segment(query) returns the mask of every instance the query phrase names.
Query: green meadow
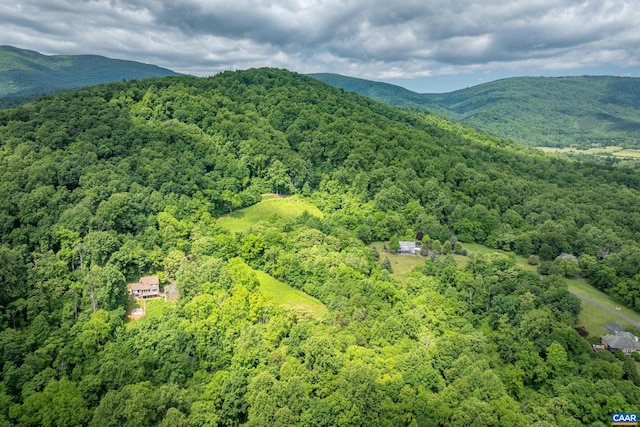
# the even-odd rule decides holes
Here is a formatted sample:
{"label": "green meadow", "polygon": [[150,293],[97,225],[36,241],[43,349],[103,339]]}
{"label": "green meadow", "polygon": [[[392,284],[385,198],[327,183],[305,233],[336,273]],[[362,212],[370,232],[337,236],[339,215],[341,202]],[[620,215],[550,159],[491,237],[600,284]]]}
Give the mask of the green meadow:
{"label": "green meadow", "polygon": [[273,304],[293,312],[302,318],[308,318],[321,319],[328,311],[327,307],[317,299],[276,279],[262,271],[255,270],[260,285],[259,289]]}
{"label": "green meadow", "polygon": [[144,311],[144,315],[137,320],[128,319],[126,323],[126,327],[131,327],[142,320],[146,322],[162,318],[166,310],[175,310],[175,302],[167,302],[162,298],[151,298],[153,299],[129,301],[127,308],[129,310],[136,308],[142,308]]}
{"label": "green meadow", "polygon": [[[314,205],[302,199],[298,196],[284,197],[273,194],[265,194],[259,203],[224,216],[218,219],[219,224],[234,232],[244,232],[254,225],[262,221],[292,220],[300,216],[305,212],[315,216],[322,217],[322,212]],[[321,319],[328,311],[326,306],[317,299],[278,280],[260,270],[254,270],[260,284],[260,290],[274,305],[295,313],[301,318],[308,318]]]}
{"label": "green meadow", "polygon": [[[607,307],[637,322],[640,322],[640,314],[625,306],[620,302],[590,285],[583,279],[567,279],[569,289],[572,293],[590,298]],[[610,323],[617,323],[625,327],[630,326],[628,322],[597,306],[586,301],[582,301],[582,310],[578,320],[580,326],[582,326],[593,335],[600,335],[608,332],[602,326]]]}
{"label": "green meadow", "polygon": [[249,207],[235,211],[218,219],[218,223],[224,227],[234,232],[239,232],[244,231],[261,221],[279,220],[277,219],[290,220],[302,215],[305,211],[314,216],[322,217],[322,212],[314,205],[304,200],[298,196],[285,197],[281,197],[274,194],[265,194],[260,202]]}
{"label": "green meadow", "polygon": [[585,149],[581,149],[572,147],[536,147],[539,149],[548,153],[567,154],[585,154],[603,156],[611,156],[622,159],[640,159],[640,150],[636,149],[629,149],[619,146],[609,146],[605,147],[601,147]]}

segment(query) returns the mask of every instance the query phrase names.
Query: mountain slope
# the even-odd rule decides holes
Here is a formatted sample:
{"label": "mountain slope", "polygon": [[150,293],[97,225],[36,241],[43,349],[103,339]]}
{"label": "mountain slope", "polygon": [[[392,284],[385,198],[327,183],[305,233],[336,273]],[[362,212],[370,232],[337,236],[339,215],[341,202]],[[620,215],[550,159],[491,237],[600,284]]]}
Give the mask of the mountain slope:
{"label": "mountain slope", "polygon": [[449,119],[470,125],[477,129],[510,139],[526,145],[543,146],[565,146],[574,145],[585,146],[590,144],[640,146],[640,79],[617,77],[564,77],[560,78],[528,77],[504,79],[444,94],[418,94],[397,86],[331,74],[317,74],[312,76],[335,86],[358,93],[395,106],[425,110],[441,115]]}
{"label": "mountain slope", "polygon": [[457,114],[461,122],[494,134],[530,145],[551,146],[582,145],[594,143],[605,145],[625,145],[640,146],[640,78],[586,76],[553,78],[543,77],[528,77],[504,79],[445,94],[428,94],[427,98],[440,104]]}
{"label": "mountain slope", "polygon": [[315,73],[308,76],[345,90],[357,93],[393,106],[422,110],[441,115],[451,118],[452,112],[448,110],[436,102],[423,95],[395,85],[351,77],[338,74],[328,73]]}
{"label": "mountain slope", "polygon": [[68,89],[126,80],[179,75],[173,71],[153,65],[140,63],[132,61],[118,60],[95,55],[64,55],[46,56],[34,51],[24,50],[9,46],[0,46],[0,102],[6,105],[17,104],[20,100],[33,98],[34,96]]}
{"label": "mountain slope", "polygon": [[[577,425],[609,422],[612,405],[637,413],[640,380],[631,357],[622,362],[607,352],[595,353],[574,329],[581,302],[569,294],[562,276],[574,276],[578,268],[597,286],[637,309],[640,302],[640,176],[633,171],[577,163],[505,141],[426,113],[394,108],[285,70],[262,69],[223,73],[211,78],[171,77],[98,85],[45,98],[0,112],[0,398],[0,425],[473,425]],[[152,273],[175,281],[180,296],[177,304],[156,299],[143,319],[126,321],[127,282]],[[247,210],[236,213],[245,222],[232,232],[215,218],[255,203],[267,192],[299,195],[322,211],[322,215],[252,215]],[[429,254],[415,271],[398,281],[369,242],[413,240],[420,231]],[[286,293],[266,283],[275,297],[261,291],[267,276],[320,300],[328,310],[319,321],[278,309]],[[542,259],[541,273],[525,270],[506,254],[473,255],[457,263],[449,254],[468,240]],[[581,255],[580,262],[555,258],[562,251]]]}

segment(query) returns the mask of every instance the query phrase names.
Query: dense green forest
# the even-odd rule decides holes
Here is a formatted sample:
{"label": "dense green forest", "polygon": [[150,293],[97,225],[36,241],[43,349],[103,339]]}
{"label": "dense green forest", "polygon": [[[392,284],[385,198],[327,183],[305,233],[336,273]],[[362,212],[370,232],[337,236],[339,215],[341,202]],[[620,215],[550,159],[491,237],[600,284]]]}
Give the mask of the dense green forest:
{"label": "dense green forest", "polygon": [[309,76],[329,84],[343,89],[347,91],[354,92],[381,102],[394,106],[426,111],[448,118],[455,121],[459,121],[457,114],[435,101],[431,100],[428,95],[422,94],[391,84],[362,79],[331,73],[311,73]]}
{"label": "dense green forest", "polygon": [[[607,425],[612,411],[640,412],[640,377],[633,358],[594,351],[574,329],[581,303],[568,292],[563,278],[580,272],[599,288],[640,309],[640,175],[628,170],[573,162],[492,137],[432,115],[393,108],[288,71],[261,69],[226,73],[210,78],[174,77],[96,86],[0,111],[0,370],[0,425],[186,426],[285,425],[324,426],[436,426]],[[297,194],[320,209],[322,215],[307,213],[285,220],[270,215],[241,232],[230,232],[215,218],[259,201],[263,193]],[[155,273],[176,281],[181,297],[158,315],[126,320],[127,281]],[[413,238],[420,232],[429,251],[422,264],[404,281],[383,268],[384,256],[367,245],[371,242]],[[259,291],[258,271],[319,299],[329,310],[319,319],[280,308]],[[522,269],[509,255],[471,255],[464,266],[449,255],[459,242],[476,242],[539,259],[541,275]],[[562,251],[580,255],[580,262],[556,258]]]}
{"label": "dense green forest", "polygon": [[0,107],[15,106],[23,102],[32,100],[41,95],[76,88],[125,80],[140,79],[154,77],[174,76],[178,74],[170,70],[153,65],[130,61],[112,59],[96,55],[43,55],[37,52],[9,46],[0,46]]}
{"label": "dense green forest", "polygon": [[640,147],[640,79],[606,76],[558,77],[519,77],[503,79],[447,93],[419,94],[397,86],[333,74],[312,74],[313,77],[338,87],[364,95],[391,105],[427,111],[473,127],[477,129],[531,146],[565,147],[570,146],[585,148],[593,146],[621,146],[635,148]]}

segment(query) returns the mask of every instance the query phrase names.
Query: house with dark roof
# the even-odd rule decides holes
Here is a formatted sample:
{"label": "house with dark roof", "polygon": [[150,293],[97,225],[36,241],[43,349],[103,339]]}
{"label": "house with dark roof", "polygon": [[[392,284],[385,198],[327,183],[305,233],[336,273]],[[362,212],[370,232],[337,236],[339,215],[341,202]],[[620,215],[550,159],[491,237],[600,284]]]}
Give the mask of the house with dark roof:
{"label": "house with dark roof", "polygon": [[132,283],[128,285],[131,295],[135,298],[145,298],[158,297],[160,294],[159,279],[157,275],[149,276],[141,277],[138,283]]}
{"label": "house with dark roof", "polygon": [[612,352],[619,350],[623,351],[626,355],[630,355],[631,353],[640,351],[640,344],[638,337],[629,332],[618,332],[617,334],[613,335],[602,336],[602,345],[608,350]]}
{"label": "house with dark roof", "polygon": [[616,335],[622,332],[626,332],[626,329],[622,326],[615,323],[611,323],[604,325],[604,328],[613,334]]}

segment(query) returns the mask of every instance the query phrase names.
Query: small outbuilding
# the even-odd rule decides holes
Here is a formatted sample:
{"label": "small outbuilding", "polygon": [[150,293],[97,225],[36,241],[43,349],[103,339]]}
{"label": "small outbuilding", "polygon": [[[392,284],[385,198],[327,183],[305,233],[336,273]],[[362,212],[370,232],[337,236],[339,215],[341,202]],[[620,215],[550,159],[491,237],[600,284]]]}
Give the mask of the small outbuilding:
{"label": "small outbuilding", "polygon": [[420,249],[421,247],[414,242],[412,241],[399,241],[399,245],[400,247],[396,252],[396,253],[407,254],[418,254],[420,253]]}
{"label": "small outbuilding", "polygon": [[164,289],[165,301],[169,302],[173,302],[178,300],[179,294],[179,292],[176,284],[170,281],[168,281]]}

